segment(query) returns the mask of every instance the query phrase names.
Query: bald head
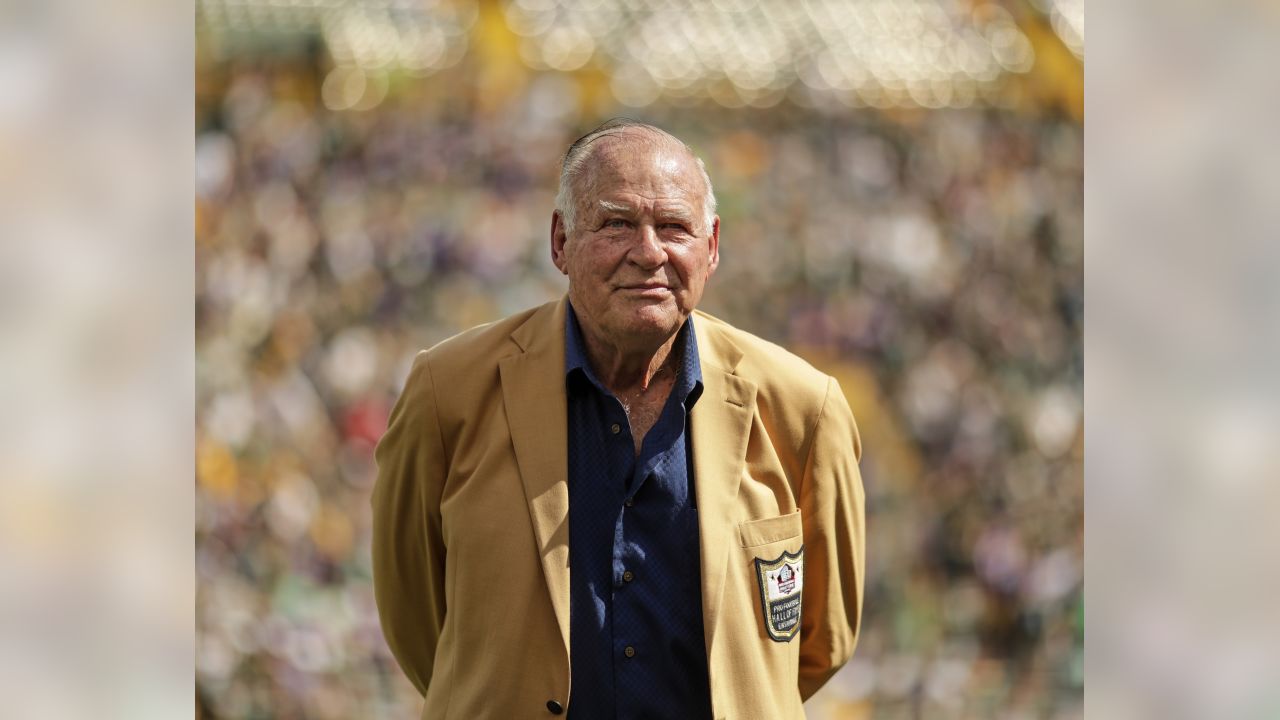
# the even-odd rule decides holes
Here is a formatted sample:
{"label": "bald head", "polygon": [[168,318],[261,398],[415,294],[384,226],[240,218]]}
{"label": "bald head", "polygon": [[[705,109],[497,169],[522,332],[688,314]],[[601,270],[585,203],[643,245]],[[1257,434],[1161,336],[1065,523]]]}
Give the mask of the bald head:
{"label": "bald head", "polygon": [[599,172],[608,172],[611,156],[625,147],[634,150],[637,146],[655,152],[663,152],[686,159],[692,163],[704,188],[701,218],[704,230],[709,230],[714,221],[716,210],[716,201],[711,181],[702,162],[684,142],[655,126],[624,118],[613,118],[572,143],[565,156],[560,174],[556,205],[567,233],[575,230],[580,200],[589,188],[600,182]]}

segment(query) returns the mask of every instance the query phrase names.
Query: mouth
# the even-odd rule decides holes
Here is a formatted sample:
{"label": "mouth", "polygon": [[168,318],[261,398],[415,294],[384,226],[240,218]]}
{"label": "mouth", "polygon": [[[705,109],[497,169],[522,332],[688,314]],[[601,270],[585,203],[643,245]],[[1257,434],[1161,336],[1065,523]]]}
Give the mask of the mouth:
{"label": "mouth", "polygon": [[645,297],[656,297],[665,296],[671,294],[671,288],[665,284],[647,283],[643,284],[623,285],[618,287],[618,290],[625,293]]}

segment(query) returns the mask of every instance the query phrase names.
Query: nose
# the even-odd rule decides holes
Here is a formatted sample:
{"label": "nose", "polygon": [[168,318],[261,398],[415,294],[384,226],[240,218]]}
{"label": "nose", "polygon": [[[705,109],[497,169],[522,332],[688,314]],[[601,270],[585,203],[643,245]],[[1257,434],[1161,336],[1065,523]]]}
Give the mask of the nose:
{"label": "nose", "polygon": [[633,247],[629,255],[631,262],[644,269],[655,269],[664,265],[667,260],[667,254],[661,240],[658,236],[654,227],[646,223],[640,225],[640,239]]}

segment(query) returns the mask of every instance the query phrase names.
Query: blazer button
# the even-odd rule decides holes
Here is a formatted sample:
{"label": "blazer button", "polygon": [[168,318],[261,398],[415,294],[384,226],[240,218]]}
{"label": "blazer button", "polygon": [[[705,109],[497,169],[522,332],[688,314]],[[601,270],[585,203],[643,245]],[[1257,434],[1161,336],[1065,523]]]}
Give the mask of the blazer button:
{"label": "blazer button", "polygon": [[546,706],[551,713],[555,715],[559,715],[563,713],[564,709],[562,704],[553,699],[547,701]]}

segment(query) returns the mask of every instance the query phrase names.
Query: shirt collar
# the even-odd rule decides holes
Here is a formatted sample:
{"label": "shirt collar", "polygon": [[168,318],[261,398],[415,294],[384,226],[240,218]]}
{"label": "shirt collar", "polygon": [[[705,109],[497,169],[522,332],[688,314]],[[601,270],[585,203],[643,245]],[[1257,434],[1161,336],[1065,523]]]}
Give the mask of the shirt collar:
{"label": "shirt collar", "polygon": [[[703,391],[703,384],[697,338],[691,314],[680,329],[676,342],[681,354],[677,361],[677,376],[673,394],[685,398],[686,409],[691,408]],[[583,336],[572,303],[568,301],[566,314],[565,351],[566,386],[572,388],[576,378],[584,378],[599,391],[607,395],[612,394],[599,380],[588,362]]]}

